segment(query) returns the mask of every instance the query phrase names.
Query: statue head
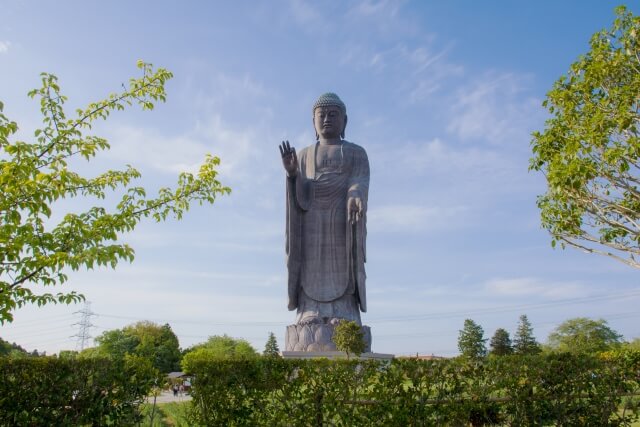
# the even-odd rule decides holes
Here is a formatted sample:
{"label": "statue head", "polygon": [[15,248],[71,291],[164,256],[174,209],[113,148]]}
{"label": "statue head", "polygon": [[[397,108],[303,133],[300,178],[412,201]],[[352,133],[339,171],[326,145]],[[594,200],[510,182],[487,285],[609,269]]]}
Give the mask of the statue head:
{"label": "statue head", "polygon": [[347,121],[346,106],[338,96],[334,93],[325,93],[319,97],[313,106],[313,121],[317,140],[321,134],[324,138],[330,139],[337,138],[344,138]]}

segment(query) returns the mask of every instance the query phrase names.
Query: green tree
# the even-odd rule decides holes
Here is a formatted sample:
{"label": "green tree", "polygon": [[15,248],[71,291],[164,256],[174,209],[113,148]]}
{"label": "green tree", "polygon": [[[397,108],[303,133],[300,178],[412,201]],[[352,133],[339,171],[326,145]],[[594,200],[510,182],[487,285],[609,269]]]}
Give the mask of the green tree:
{"label": "green tree", "polygon": [[508,331],[502,328],[498,328],[495,332],[493,336],[490,341],[490,354],[498,356],[508,355],[513,353],[513,349],[510,337]]}
{"label": "green tree", "polygon": [[640,263],[637,258],[640,253],[640,136],[638,127],[640,116],[640,18],[633,15],[622,6],[616,9],[617,17],[611,29],[595,33],[590,42],[591,50],[572,64],[568,73],[556,82],[543,104],[553,116],[546,123],[544,131],[533,134],[530,170],[543,172],[547,180],[548,188],[546,193],[538,198],[542,225],[552,236],[552,246],[559,242],[562,248],[568,245],[590,253],[607,255],[639,269]]}
{"label": "green tree", "polygon": [[[119,242],[122,234],[133,230],[143,218],[151,217],[158,222],[170,217],[181,218],[192,202],[213,203],[216,197],[231,192],[216,179],[219,158],[207,156],[197,174],[181,173],[175,189],[161,188],[156,197],[148,197],[144,188],[132,183],[142,175],[130,165],[125,170],[106,170],[87,178],[73,169],[82,161],[91,161],[97,154],[111,147],[104,138],[86,134],[96,121],[105,119],[113,112],[137,103],[145,110],[153,109],[155,102],[165,101],[165,82],[173,76],[165,69],[154,70],[150,64],[138,62],[143,76],[131,80],[124,90],[75,111],[75,117],[68,119],[64,107],[67,98],[61,94],[56,75],[42,73],[41,88],[29,92],[29,96],[39,100],[43,126],[35,131],[32,142],[14,140],[18,125],[3,114],[3,105],[0,101],[0,221],[0,323],[13,320],[13,310],[26,304],[69,303],[81,301],[83,296],[75,292],[51,294],[43,291],[37,286],[56,286],[66,281],[68,271],[99,266],[116,267],[120,260],[133,261],[134,248]],[[66,215],[60,202],[78,199],[106,201],[79,213],[69,210]],[[61,219],[56,223],[50,220],[54,206]]]}
{"label": "green tree", "polygon": [[178,370],[180,366],[181,354],[178,339],[168,324],[160,325],[145,320],[128,326],[122,329],[106,331],[95,339],[98,347],[83,352],[83,357],[104,356],[118,360],[124,360],[127,355],[139,357],[150,361],[153,367],[164,373]]}
{"label": "green tree", "polygon": [[123,360],[126,354],[133,354],[140,341],[138,337],[130,335],[123,330],[125,329],[118,329],[114,330],[109,330],[96,337],[94,341],[97,345],[94,352],[92,348],[82,352],[86,354],[92,353],[98,356],[98,355],[118,360]]}
{"label": "green tree", "polygon": [[265,348],[263,352],[263,356],[272,357],[279,357],[280,355],[280,351],[277,342],[276,338],[273,332],[270,332],[269,335],[268,339],[265,345]]}
{"label": "green tree", "polygon": [[259,356],[258,352],[253,348],[249,342],[243,339],[233,338],[225,334],[221,336],[212,336],[204,343],[193,346],[185,351],[182,360],[182,369],[186,372],[191,372],[191,367],[193,362],[199,360],[234,359],[251,359]]}
{"label": "green tree", "polygon": [[519,321],[519,322],[513,342],[514,353],[522,355],[531,354],[537,354],[541,352],[540,344],[537,342],[533,334],[533,328],[526,315],[521,315]]}
{"label": "green tree", "polygon": [[29,353],[23,348],[14,342],[15,343],[10,343],[0,338],[0,356],[10,356],[14,357],[21,356],[25,356]]}
{"label": "green tree", "polygon": [[458,344],[458,348],[462,356],[473,359],[479,359],[487,355],[486,344],[487,339],[483,338],[484,332],[482,327],[470,319],[465,319],[463,329],[459,331]]}
{"label": "green tree", "polygon": [[165,373],[180,370],[181,353],[178,339],[168,323],[161,326],[152,322],[142,321],[124,328],[125,333],[138,338],[139,343],[135,349],[134,354],[151,361],[154,367],[160,371]]}
{"label": "green tree", "polygon": [[624,347],[635,351],[640,351],[640,338],[636,338],[632,340],[624,343]]}
{"label": "green tree", "polygon": [[78,351],[72,350],[62,350],[58,353],[57,357],[60,359],[72,360],[77,358],[79,353]]}
{"label": "green tree", "polygon": [[622,336],[608,326],[607,321],[602,319],[597,320],[581,317],[567,320],[554,329],[548,336],[548,342],[549,348],[553,351],[557,351],[577,353],[594,353],[608,350],[612,348],[617,347],[621,344]]}
{"label": "green tree", "polygon": [[351,354],[358,356],[364,352],[366,347],[364,339],[364,333],[360,325],[359,325],[354,321],[349,321],[342,319],[335,327],[332,339],[339,351],[344,351],[349,359]]}

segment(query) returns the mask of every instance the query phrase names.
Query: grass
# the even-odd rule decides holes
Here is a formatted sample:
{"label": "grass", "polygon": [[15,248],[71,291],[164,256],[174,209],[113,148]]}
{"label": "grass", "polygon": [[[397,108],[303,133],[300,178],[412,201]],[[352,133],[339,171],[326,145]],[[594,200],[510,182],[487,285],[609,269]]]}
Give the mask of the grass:
{"label": "grass", "polygon": [[144,418],[140,425],[142,426],[157,427],[188,427],[187,412],[191,403],[187,401],[183,402],[157,403],[155,410],[153,424],[149,423],[153,405],[148,403],[142,405],[142,412]]}

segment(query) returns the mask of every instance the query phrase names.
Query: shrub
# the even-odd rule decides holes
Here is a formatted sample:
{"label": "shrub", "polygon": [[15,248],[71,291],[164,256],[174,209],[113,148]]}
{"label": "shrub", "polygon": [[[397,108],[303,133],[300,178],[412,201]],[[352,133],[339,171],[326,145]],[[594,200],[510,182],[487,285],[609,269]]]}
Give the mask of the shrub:
{"label": "shrub", "polygon": [[157,372],[148,361],[133,357],[128,357],[118,362],[106,359],[60,359],[53,357],[14,359],[0,357],[0,425],[15,426],[53,425],[60,426],[95,425],[133,425],[139,418],[138,407],[146,397],[156,378]]}
{"label": "shrub", "polygon": [[623,405],[623,397],[639,392],[640,383],[640,352],[620,352],[596,356],[562,354],[514,356],[476,360],[462,358],[447,360],[423,360],[403,359],[384,364],[378,361],[263,359],[235,361],[227,360],[214,361],[200,360],[193,364],[193,398],[190,419],[191,424],[241,426],[257,425],[292,426],[323,425],[371,426],[458,425],[629,425],[638,415],[632,411],[618,412]]}

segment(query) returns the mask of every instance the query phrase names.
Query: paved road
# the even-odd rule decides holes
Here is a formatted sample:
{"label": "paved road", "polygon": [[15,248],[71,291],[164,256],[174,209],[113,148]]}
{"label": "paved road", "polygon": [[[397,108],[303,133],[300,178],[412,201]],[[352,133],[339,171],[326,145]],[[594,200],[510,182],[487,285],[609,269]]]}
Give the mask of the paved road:
{"label": "paved road", "polygon": [[[180,402],[188,401],[192,400],[192,397],[183,393],[182,396],[178,395],[175,398],[172,391],[164,391],[159,395],[157,396],[156,403]],[[147,401],[150,403],[153,403],[153,396],[149,396]]]}

